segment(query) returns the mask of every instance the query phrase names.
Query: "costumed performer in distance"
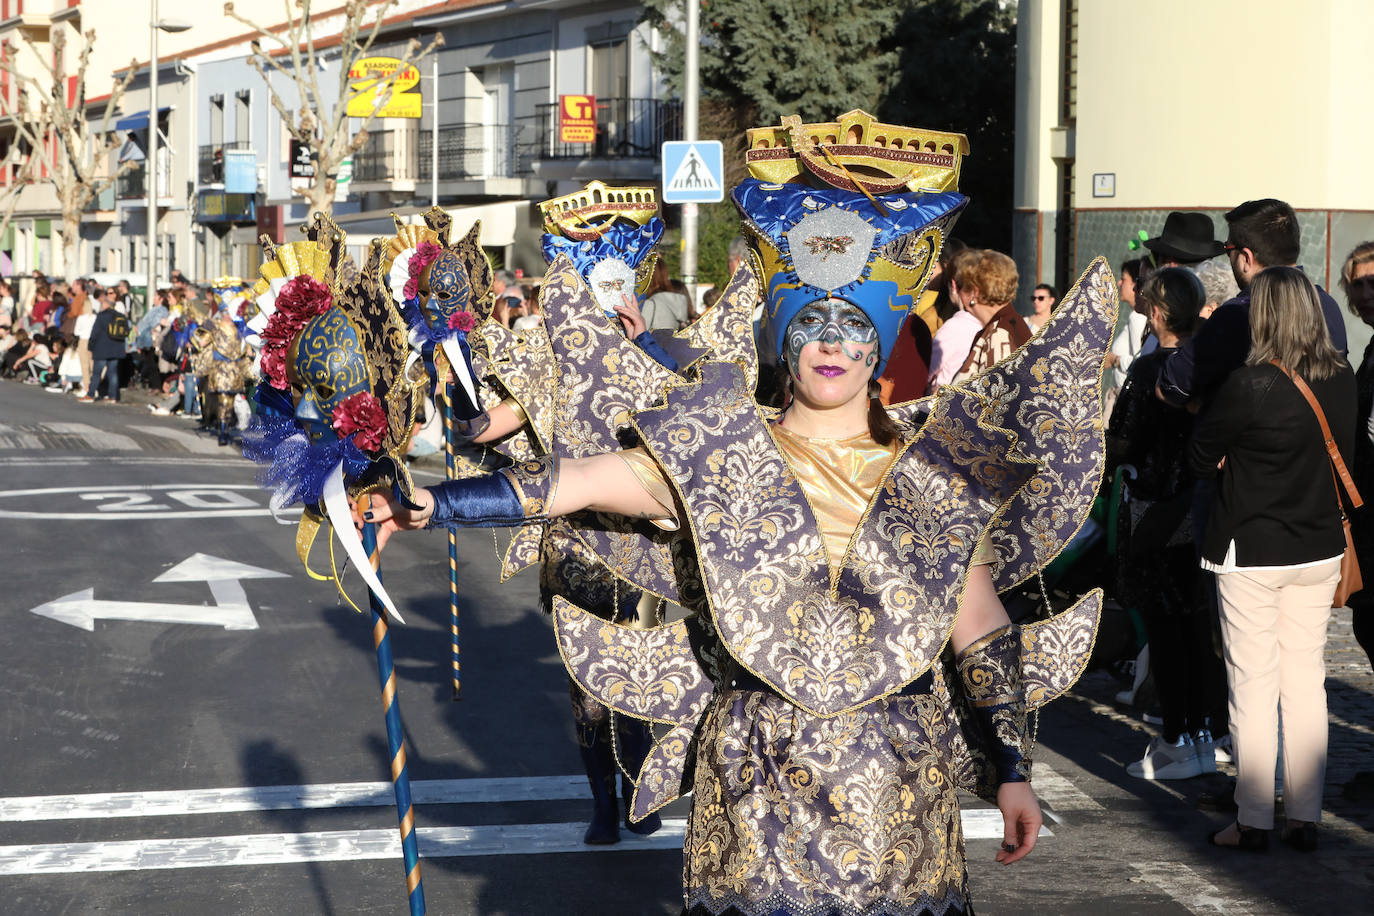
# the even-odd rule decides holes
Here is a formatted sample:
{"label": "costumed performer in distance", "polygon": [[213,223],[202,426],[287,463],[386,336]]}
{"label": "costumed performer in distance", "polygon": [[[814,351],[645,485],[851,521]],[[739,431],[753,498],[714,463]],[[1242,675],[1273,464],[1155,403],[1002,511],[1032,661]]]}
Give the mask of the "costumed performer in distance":
{"label": "costumed performer in distance", "polygon": [[[684,857],[684,898],[692,916],[860,913],[912,916],[971,912],[956,787],[968,784],[955,759],[979,743],[1005,830],[997,862],[1017,862],[1033,849],[1042,819],[1031,785],[1021,634],[1004,612],[989,564],[999,561],[986,532],[1050,455],[1027,431],[1026,417],[1007,418],[1009,392],[1056,421],[1035,428],[1065,430],[1079,456],[1052,469],[1059,495],[1091,477],[1062,515],[1072,516],[1100,475],[1101,422],[1095,394],[1115,309],[1108,270],[1093,266],[1082,301],[1041,332],[1037,365],[988,394],[950,385],[930,407],[929,419],[901,426],[877,401],[874,381],[965,197],[950,190],[914,191],[910,160],[890,161],[900,178],[863,187],[818,155],[815,138],[900,131],[853,111],[830,125],[787,124],[777,133],[810,170],[795,180],[749,178],[732,194],[759,253],[731,282],[758,275],[765,290],[775,349],[787,368],[792,403],[778,415],[754,404],[745,366],[733,361],[706,361],[694,381],[673,381],[630,420],[643,446],[581,458],[536,462],[416,492],[416,510],[374,493],[362,518],[379,524],[379,536],[436,525],[508,525],[593,510],[689,530],[706,597],[695,618],[691,649],[708,683],[680,669],[658,677],[702,698],[680,726],[693,741],[663,739],[646,763],[635,798],[636,818],[654,809],[641,796],[694,794]],[[569,262],[552,265],[542,294],[557,314],[560,297],[591,299]],[[575,664],[564,633],[583,625],[565,608],[556,615],[564,661],[585,684],[591,669]],[[602,623],[587,652],[636,638]],[[939,656],[948,644],[962,696],[951,701]],[[622,661],[613,650],[596,661],[603,675]],[[1076,321],[1090,330],[1046,341]],[[1081,635],[1080,655],[1091,647],[1093,624]],[[696,769],[678,761],[692,747]]]}

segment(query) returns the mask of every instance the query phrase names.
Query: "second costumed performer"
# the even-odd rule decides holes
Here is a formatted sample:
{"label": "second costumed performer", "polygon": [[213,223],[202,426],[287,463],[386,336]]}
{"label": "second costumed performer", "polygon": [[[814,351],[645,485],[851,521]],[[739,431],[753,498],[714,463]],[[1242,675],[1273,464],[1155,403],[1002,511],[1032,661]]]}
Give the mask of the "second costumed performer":
{"label": "second costumed performer", "polygon": [[[570,260],[554,260],[541,299],[562,371],[559,398],[588,406],[553,435],[612,443],[600,453],[523,462],[498,472],[416,491],[416,510],[376,495],[364,515],[383,535],[426,526],[539,524],[566,517],[617,578],[686,607],[689,617],[646,629],[618,626],[555,598],[559,650],[577,683],[616,712],[666,726],[640,772],[631,817],[642,818],[689,791],[694,795],[684,851],[684,903],[689,914],[914,916],[971,912],[956,790],[967,789],[998,805],[1006,828],[997,861],[1012,863],[1032,850],[1042,819],[1031,785],[1029,712],[1074,683],[1093,645],[1100,592],[1044,623],[1014,627],[997,597],[1051,561],[1085,521],[1101,474],[1103,437],[1097,391],[1116,312],[1115,290],[1106,264],[1096,261],[1041,332],[1002,363],[933,399],[883,409],[871,388],[965,198],[956,191],[963,136],[885,126],[856,110],[831,123],[751,130],[748,178],[732,194],[754,248],[715,307],[679,336],[712,343],[711,355],[676,374],[664,371],[613,329]],[[753,402],[756,356],[746,317],[758,295],[765,303],[774,350],[786,368],[791,402],[778,412]],[[584,385],[576,365],[605,376]],[[616,450],[615,432],[639,444]]]}

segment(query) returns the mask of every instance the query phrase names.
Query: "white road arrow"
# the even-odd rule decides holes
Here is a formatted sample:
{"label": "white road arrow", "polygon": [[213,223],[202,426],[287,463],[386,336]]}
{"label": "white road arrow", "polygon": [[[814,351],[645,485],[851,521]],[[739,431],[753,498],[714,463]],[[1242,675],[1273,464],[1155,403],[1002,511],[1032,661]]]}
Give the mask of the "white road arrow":
{"label": "white road arrow", "polygon": [[93,587],[74,593],[32,609],[32,613],[92,631],[95,619],[112,619],[222,626],[226,629],[238,630],[257,629],[258,625],[239,579],[290,578],[286,574],[198,553],[153,579],[154,583],[169,582],[206,581],[216,604],[210,605],[182,605],[142,602],[95,600]]}

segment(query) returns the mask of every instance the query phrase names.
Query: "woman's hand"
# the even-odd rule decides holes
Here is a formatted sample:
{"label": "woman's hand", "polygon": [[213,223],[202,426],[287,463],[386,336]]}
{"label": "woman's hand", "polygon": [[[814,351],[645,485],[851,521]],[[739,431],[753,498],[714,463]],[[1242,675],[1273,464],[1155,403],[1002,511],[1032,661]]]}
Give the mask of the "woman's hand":
{"label": "woman's hand", "polygon": [[631,341],[647,330],[647,326],[636,300],[632,294],[622,293],[623,304],[614,305],[614,309],[625,329],[626,335]]}
{"label": "woman's hand", "polygon": [[1004,843],[995,858],[1001,864],[1010,864],[1026,856],[1035,846],[1043,820],[1040,807],[1029,782],[1008,782],[1001,785],[997,792],[997,804],[1004,818]]}
{"label": "woman's hand", "polygon": [[1120,363],[1120,358],[1116,353],[1108,352],[1105,358],[1104,364],[1106,368],[1113,369],[1117,368]]}
{"label": "woman's hand", "polygon": [[392,534],[404,530],[416,530],[424,528],[433,512],[434,498],[426,488],[417,488],[414,493],[414,501],[422,507],[419,511],[409,509],[392,498],[390,494],[376,493],[369,494],[353,506],[353,522],[360,532],[366,523],[376,524],[378,550],[382,550]]}

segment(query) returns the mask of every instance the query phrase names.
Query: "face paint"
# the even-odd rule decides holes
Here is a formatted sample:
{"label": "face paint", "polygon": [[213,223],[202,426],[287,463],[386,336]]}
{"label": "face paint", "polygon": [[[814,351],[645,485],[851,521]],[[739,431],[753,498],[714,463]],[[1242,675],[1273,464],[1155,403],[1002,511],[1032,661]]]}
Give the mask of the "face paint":
{"label": "face paint", "polygon": [[288,360],[294,393],[298,395],[296,415],[312,441],[319,442],[335,437],[330,418],[337,405],[354,393],[369,391],[371,387],[360,331],[340,309],[331,309],[323,314],[313,318],[303,327]]}
{"label": "face paint", "polygon": [[801,309],[787,326],[784,355],[792,375],[798,375],[802,348],[814,341],[831,345],[838,344],[848,359],[857,362],[863,359],[869,367],[877,360],[877,346],[865,356],[857,345],[877,344],[878,338],[877,330],[861,309],[844,300],[828,299],[812,303]]}

